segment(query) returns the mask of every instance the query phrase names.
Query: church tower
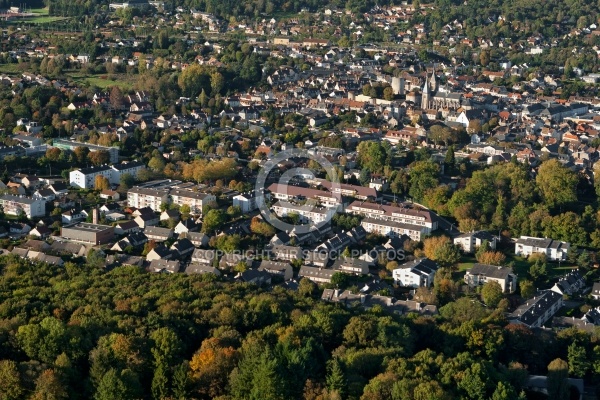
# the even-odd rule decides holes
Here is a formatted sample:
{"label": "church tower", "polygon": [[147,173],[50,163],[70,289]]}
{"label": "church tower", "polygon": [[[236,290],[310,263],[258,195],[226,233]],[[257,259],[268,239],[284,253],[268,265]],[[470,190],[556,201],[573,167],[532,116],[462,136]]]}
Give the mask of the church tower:
{"label": "church tower", "polygon": [[429,86],[428,77],[426,77],[425,83],[422,92],[422,96],[421,109],[425,110],[429,108]]}
{"label": "church tower", "polygon": [[430,82],[430,90],[432,93],[436,93],[438,88],[437,83],[436,75],[435,72],[435,68],[432,73],[432,76]]}

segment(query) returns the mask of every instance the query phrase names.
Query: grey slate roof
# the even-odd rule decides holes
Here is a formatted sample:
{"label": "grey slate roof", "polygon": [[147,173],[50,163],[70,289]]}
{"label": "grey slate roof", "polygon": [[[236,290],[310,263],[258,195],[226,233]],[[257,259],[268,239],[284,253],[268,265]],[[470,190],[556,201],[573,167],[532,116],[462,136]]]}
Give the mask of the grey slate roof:
{"label": "grey slate roof", "polygon": [[485,276],[489,278],[502,279],[506,279],[509,275],[513,273],[512,269],[508,267],[495,266],[491,265],[477,263],[469,270],[466,272],[471,275],[481,275]]}

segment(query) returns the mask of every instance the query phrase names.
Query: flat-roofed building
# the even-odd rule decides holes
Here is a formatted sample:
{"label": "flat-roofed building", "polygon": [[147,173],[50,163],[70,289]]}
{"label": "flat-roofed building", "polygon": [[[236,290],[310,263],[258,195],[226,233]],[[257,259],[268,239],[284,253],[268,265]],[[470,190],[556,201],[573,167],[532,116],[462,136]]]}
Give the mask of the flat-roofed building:
{"label": "flat-roofed building", "polygon": [[114,227],[105,225],[94,224],[81,222],[73,225],[65,226],[61,228],[61,237],[74,241],[93,244],[96,245],[104,244],[108,243],[114,239]]}

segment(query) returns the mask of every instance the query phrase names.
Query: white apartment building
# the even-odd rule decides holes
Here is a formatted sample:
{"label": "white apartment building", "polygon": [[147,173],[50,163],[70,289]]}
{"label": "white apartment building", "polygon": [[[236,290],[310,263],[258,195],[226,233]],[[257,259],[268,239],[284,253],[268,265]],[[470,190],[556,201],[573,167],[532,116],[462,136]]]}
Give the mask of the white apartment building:
{"label": "white apartment building", "polygon": [[129,206],[138,208],[149,207],[156,212],[160,212],[162,203],[171,204],[176,204],[180,206],[187,205],[189,206],[192,214],[197,215],[201,215],[204,206],[212,204],[216,202],[216,197],[210,194],[195,192],[191,190],[172,188],[167,188],[163,187],[157,188],[134,187],[128,191],[127,198]]}
{"label": "white apartment building", "polygon": [[0,198],[0,204],[3,208],[4,212],[9,215],[19,215],[22,211],[28,218],[41,217],[45,215],[45,201],[41,199],[35,199],[23,196],[5,195]]}
{"label": "white apartment building", "polygon": [[305,224],[313,224],[315,225],[331,219],[336,212],[336,209],[331,208],[297,205],[283,201],[278,201],[271,207],[277,216],[284,217],[296,214],[300,216],[300,223]]}
{"label": "white apartment building", "polygon": [[426,258],[418,259],[402,265],[398,268],[393,270],[392,275],[395,283],[405,287],[411,287],[415,288],[420,287],[428,287],[433,285],[434,278],[435,274],[439,267],[435,262]]}
{"label": "white apartment building", "polygon": [[515,255],[528,256],[534,253],[544,253],[549,260],[558,261],[565,261],[570,247],[570,243],[546,238],[541,238],[522,236],[516,240],[515,247]]}
{"label": "white apartment building", "polygon": [[233,206],[240,207],[241,212],[245,214],[254,210],[257,209],[256,197],[254,193],[252,192],[245,194],[240,194],[233,197]]}
{"label": "white apartment building", "polygon": [[135,161],[136,162],[123,163],[110,166],[103,166],[84,168],[69,172],[69,182],[71,186],[84,189],[93,189],[95,185],[95,180],[97,176],[101,175],[106,177],[111,184],[119,184],[121,177],[125,174],[130,174],[134,177],[136,177],[139,171],[146,167],[143,163]]}
{"label": "white apartment building", "polygon": [[271,184],[268,188],[271,194],[271,197],[278,200],[300,202],[312,200],[317,202],[321,206],[328,208],[335,208],[341,210],[342,202],[341,195],[338,193],[332,193],[328,191],[306,188],[292,185],[278,184]]}
{"label": "white apartment building", "polygon": [[190,190],[180,189],[171,189],[169,193],[170,198],[172,203],[180,206],[187,205],[189,206],[192,214],[197,215],[201,215],[203,211],[203,207],[212,204],[216,203],[216,196],[211,194],[196,192]]}
{"label": "white apartment building", "polygon": [[359,201],[355,201],[348,206],[345,210],[349,213],[362,215],[367,219],[379,220],[404,224],[405,228],[410,230],[419,231],[424,234],[428,234],[437,229],[438,224],[430,211],[408,203],[404,203],[399,206],[384,205]]}

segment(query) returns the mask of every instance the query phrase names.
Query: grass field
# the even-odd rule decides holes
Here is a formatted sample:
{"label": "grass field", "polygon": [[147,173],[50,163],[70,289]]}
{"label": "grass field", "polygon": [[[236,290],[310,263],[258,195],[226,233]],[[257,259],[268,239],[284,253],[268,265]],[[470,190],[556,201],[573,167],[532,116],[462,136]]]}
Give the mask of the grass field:
{"label": "grass field", "polygon": [[125,76],[115,76],[114,79],[109,79],[107,75],[88,75],[90,76],[79,74],[68,74],[74,81],[80,84],[97,86],[99,88],[104,89],[108,87],[117,86],[123,89],[129,90],[132,86],[132,83],[126,80]]}
{"label": "grass field", "polygon": [[33,16],[24,18],[20,18],[10,21],[12,23],[23,23],[42,24],[55,22],[67,19],[69,17],[51,16],[50,17],[48,8],[36,8],[36,9],[27,10],[35,15]]}
{"label": "grass field", "polygon": [[8,64],[0,64],[0,73],[11,74],[21,73],[22,72],[19,68],[19,64],[17,63],[10,63]]}

